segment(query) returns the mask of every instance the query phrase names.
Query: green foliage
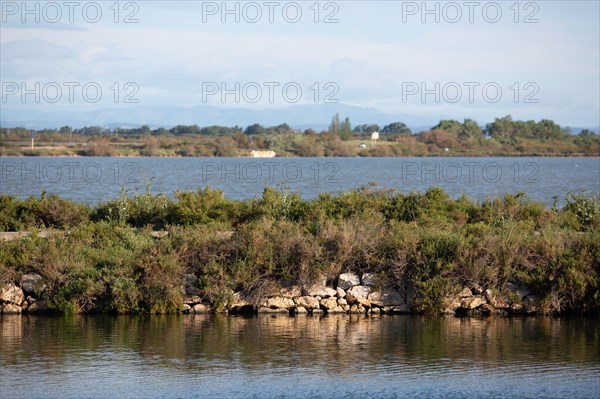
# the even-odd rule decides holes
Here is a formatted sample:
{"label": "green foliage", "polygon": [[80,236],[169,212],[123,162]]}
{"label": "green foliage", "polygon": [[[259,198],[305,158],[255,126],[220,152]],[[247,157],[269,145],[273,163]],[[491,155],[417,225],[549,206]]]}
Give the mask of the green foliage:
{"label": "green foliage", "polygon": [[[90,207],[51,196],[21,200],[8,196],[0,196],[2,228],[33,228],[33,234],[22,239],[0,242],[0,282],[17,282],[22,274],[34,272],[42,276],[47,287],[43,293],[54,310],[65,313],[96,312],[177,312],[181,309],[183,277],[188,273],[197,277],[197,289],[218,308],[224,307],[235,290],[258,295],[281,286],[308,285],[321,276],[333,281],[341,272],[376,273],[382,286],[416,286],[424,309],[439,311],[444,296],[462,286],[479,286],[500,291],[509,282],[530,286],[542,299],[568,310],[596,310],[600,305],[600,219],[599,202],[596,195],[569,194],[564,208],[549,208],[517,192],[476,203],[464,196],[454,200],[439,188],[432,188],[423,193],[399,194],[391,190],[379,189],[373,184],[338,195],[324,194],[310,201],[304,201],[284,185],[276,189],[266,188],[261,198],[247,201],[234,201],[224,198],[221,192],[208,187],[194,192],[177,192],[174,199],[149,193],[126,196]],[[51,226],[57,229],[47,238],[39,237],[34,227]],[[154,238],[148,233],[155,228],[166,228],[168,237]]]}

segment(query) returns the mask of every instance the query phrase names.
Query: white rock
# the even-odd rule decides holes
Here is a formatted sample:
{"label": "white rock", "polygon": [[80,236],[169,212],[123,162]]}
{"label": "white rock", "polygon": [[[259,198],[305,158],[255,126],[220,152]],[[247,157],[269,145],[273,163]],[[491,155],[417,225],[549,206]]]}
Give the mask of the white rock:
{"label": "white rock", "polygon": [[314,285],[307,289],[307,294],[310,296],[319,296],[323,298],[329,297],[336,296],[337,292],[334,289],[320,285]]}
{"label": "white rock", "polygon": [[484,304],[486,304],[486,300],[483,297],[479,296],[475,296],[471,297],[462,298],[460,307],[467,309],[474,309]]}
{"label": "white rock", "polygon": [[347,299],[348,303],[352,303],[356,302],[360,299],[362,300],[366,300],[371,292],[371,291],[368,287],[360,285],[358,285],[351,288],[347,291]]}
{"label": "white rock", "polygon": [[23,291],[20,288],[13,284],[7,284],[2,287],[0,294],[0,301],[5,302],[9,302],[20,306],[23,302],[25,298]]}
{"label": "white rock", "polygon": [[469,289],[470,288],[464,287],[461,292],[460,292],[458,296],[462,298],[466,297],[470,297],[473,296],[473,292]]}
{"label": "white rock", "polygon": [[320,309],[313,309],[311,313],[314,315],[319,315],[324,314],[324,310]]}
{"label": "white rock", "polygon": [[194,312],[194,313],[199,314],[207,313],[211,313],[211,309],[212,310],[210,306],[202,303],[198,303],[200,304],[197,304],[192,308]]}
{"label": "white rock", "polygon": [[387,288],[380,291],[373,292],[368,295],[368,299],[374,304],[380,307],[389,306],[393,306],[403,304],[404,300],[401,295],[397,291],[393,289]]}
{"label": "white rock", "polygon": [[285,287],[280,290],[280,296],[281,296],[285,298],[292,298],[290,299],[296,298],[301,296],[301,288],[298,286],[294,286],[290,287]]}
{"label": "white rock", "polygon": [[358,275],[354,273],[350,272],[348,273],[342,273],[338,278],[338,282],[337,286],[342,289],[345,290],[355,286],[360,285],[360,279]]}
{"label": "white rock", "polygon": [[338,287],[336,290],[336,296],[339,298],[344,298],[346,296],[346,292],[342,288]]}
{"label": "white rock", "polygon": [[300,306],[295,309],[295,313],[299,315],[304,315],[308,314],[308,310],[305,308]]}
{"label": "white rock", "polygon": [[338,298],[337,300],[337,304],[341,306],[346,305],[348,304],[346,299],[344,298]]}
{"label": "white rock", "polygon": [[7,303],[3,305],[2,306],[2,314],[20,314],[22,311],[21,306],[13,303]]}
{"label": "white rock", "polygon": [[272,297],[267,300],[267,307],[274,309],[290,309],[296,306],[293,299],[280,297]]}
{"label": "white rock", "polygon": [[337,301],[337,299],[333,297],[329,297],[331,298],[325,298],[320,301],[321,306],[328,310],[328,311],[338,306]]}
{"label": "white rock", "polygon": [[376,285],[376,275],[373,273],[364,273],[362,276],[362,285],[368,286],[372,286]]}
{"label": "white rock", "polygon": [[309,310],[312,309],[319,309],[320,305],[319,301],[315,298],[311,296],[303,296],[295,299],[294,301],[297,307],[302,307]]}
{"label": "white rock", "polygon": [[328,309],[328,313],[333,314],[346,313],[346,310],[341,306],[337,306],[333,308],[329,310]]}

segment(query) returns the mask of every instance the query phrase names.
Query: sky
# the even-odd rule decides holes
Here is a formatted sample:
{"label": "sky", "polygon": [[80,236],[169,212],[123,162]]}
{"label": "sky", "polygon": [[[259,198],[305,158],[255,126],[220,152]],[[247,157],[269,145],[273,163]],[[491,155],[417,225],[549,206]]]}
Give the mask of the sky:
{"label": "sky", "polygon": [[265,1],[188,1],[176,2],[148,1],[0,2],[0,105],[5,111],[42,112],[92,110],[106,108],[209,105],[218,107],[268,109],[300,104],[340,103],[375,109],[385,113],[457,119],[471,118],[484,123],[505,115],[524,120],[552,119],[564,126],[600,127],[600,1],[459,1],[455,2],[367,1]]}

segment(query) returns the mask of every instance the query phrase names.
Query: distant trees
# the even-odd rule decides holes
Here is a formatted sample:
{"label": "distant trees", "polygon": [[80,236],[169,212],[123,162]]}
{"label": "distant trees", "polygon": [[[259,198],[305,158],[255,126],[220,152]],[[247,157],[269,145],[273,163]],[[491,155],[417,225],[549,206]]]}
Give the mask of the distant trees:
{"label": "distant trees", "polygon": [[439,130],[445,131],[462,143],[472,143],[479,142],[484,136],[481,128],[473,119],[465,119],[463,123],[461,123],[455,120],[442,120],[435,126],[431,128],[432,131]]}
{"label": "distant trees", "polygon": [[354,133],[361,136],[366,135],[372,135],[370,134],[374,132],[378,132],[381,130],[379,125],[375,124],[363,124],[356,126],[353,130]]}
{"label": "distant trees", "polygon": [[406,126],[403,122],[393,122],[383,127],[381,131],[382,133],[389,134],[407,135],[411,135],[412,133],[411,129]]}
{"label": "distant trees", "polygon": [[561,140],[565,138],[566,133],[562,131],[560,126],[551,120],[543,119],[538,122],[532,120],[526,121],[513,121],[511,115],[500,118],[496,118],[495,121],[487,125],[487,130],[491,137],[501,143],[507,143],[514,144],[520,138],[532,139],[541,141],[554,140]]}
{"label": "distant trees", "polygon": [[332,118],[332,120],[328,130],[332,133],[339,136],[343,140],[349,140],[352,136],[352,130],[349,118],[347,117],[341,122],[338,112]]}

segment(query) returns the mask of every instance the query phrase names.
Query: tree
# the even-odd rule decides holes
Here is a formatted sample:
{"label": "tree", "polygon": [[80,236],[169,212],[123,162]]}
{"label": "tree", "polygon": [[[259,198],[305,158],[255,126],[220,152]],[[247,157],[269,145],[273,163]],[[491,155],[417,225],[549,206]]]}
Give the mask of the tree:
{"label": "tree", "polygon": [[352,130],[349,118],[347,117],[346,117],[340,126],[339,135],[342,140],[347,140],[351,138],[352,136]]}
{"label": "tree", "polygon": [[340,118],[338,113],[336,113],[332,118],[331,124],[330,125],[328,131],[335,134],[339,134],[340,126]]}
{"label": "tree", "polygon": [[369,135],[374,132],[378,132],[380,129],[379,125],[375,124],[363,124],[356,126],[353,130],[353,132],[359,135]]}
{"label": "tree", "polygon": [[458,134],[459,141],[464,142],[469,142],[478,141],[484,138],[482,130],[478,123],[471,119],[465,119]]}
{"label": "tree", "polygon": [[393,122],[383,127],[382,132],[382,133],[391,134],[407,135],[411,135],[412,133],[411,129],[407,127],[404,123],[400,122]]}
{"label": "tree", "polygon": [[258,135],[263,134],[267,131],[266,130],[261,124],[256,123],[249,126],[245,129],[244,133],[248,135]]}
{"label": "tree", "polygon": [[455,120],[441,120],[437,125],[431,128],[431,130],[443,130],[454,135],[458,137],[459,132],[461,131],[463,127],[461,123]]}
{"label": "tree", "polygon": [[342,123],[340,119],[338,112],[332,118],[332,120],[328,130],[329,132],[339,136],[342,140],[346,140],[352,137],[352,130],[349,118],[347,116]]}

